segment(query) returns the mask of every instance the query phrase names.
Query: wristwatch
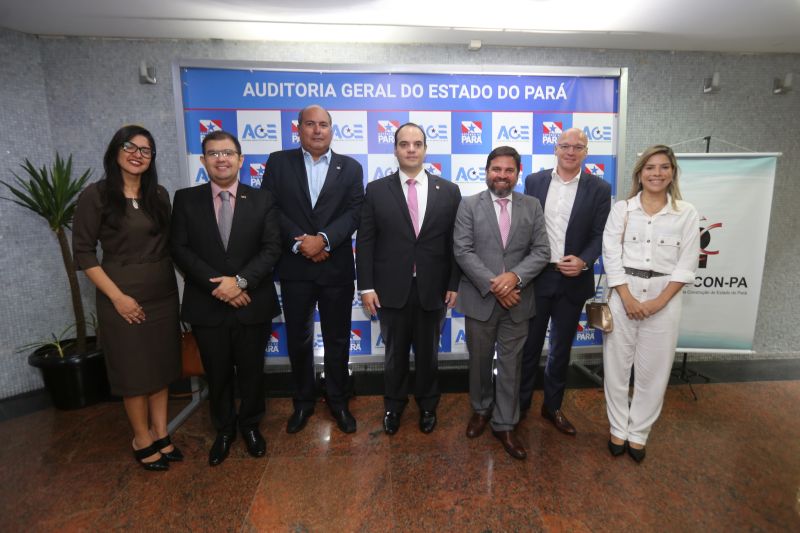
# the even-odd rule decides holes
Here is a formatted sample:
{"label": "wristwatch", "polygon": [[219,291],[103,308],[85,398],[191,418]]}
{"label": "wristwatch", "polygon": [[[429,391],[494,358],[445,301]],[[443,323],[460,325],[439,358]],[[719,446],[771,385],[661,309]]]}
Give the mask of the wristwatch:
{"label": "wristwatch", "polygon": [[242,290],[246,290],[248,286],[248,283],[246,279],[238,275],[235,276],[237,287]]}

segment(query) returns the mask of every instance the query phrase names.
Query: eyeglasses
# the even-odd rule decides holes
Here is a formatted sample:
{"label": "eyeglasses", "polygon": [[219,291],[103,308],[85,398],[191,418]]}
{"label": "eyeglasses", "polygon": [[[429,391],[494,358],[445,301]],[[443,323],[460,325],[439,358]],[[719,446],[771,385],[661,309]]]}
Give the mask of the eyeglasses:
{"label": "eyeglasses", "polygon": [[574,149],[575,151],[580,152],[584,151],[587,147],[584,145],[579,144],[575,145],[568,144],[564,143],[566,144],[558,144],[557,146],[559,150],[566,151],[564,152],[571,150],[569,149]]}
{"label": "eyeglasses", "polygon": [[155,154],[155,150],[148,147],[140,147],[132,142],[126,141],[121,146],[122,150],[128,153],[132,154],[138,151],[142,157],[147,159],[152,158]]}
{"label": "eyeglasses", "polygon": [[236,151],[232,150],[228,150],[214,151],[209,151],[205,153],[205,156],[210,159],[230,159],[240,154]]}

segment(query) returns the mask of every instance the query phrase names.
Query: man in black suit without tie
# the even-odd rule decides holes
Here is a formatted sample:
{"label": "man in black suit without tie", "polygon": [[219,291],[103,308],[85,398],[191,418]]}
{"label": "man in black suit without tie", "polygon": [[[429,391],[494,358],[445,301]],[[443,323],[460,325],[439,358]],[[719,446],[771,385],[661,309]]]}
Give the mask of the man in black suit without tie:
{"label": "man in black suit without tie", "polygon": [[280,219],[282,255],[277,267],[281,287],[290,361],[296,389],[293,400],[294,410],[287,423],[287,433],[300,432],[315,409],[315,377],[313,355],[314,333],[313,317],[314,307],[318,305],[324,348],[324,367],[328,405],[341,431],[351,433],[356,431],[356,421],[349,410],[346,392],[351,330],[351,318],[355,271],[351,238],[358,226],[363,194],[363,169],[356,160],[331,151],[332,126],[330,113],[318,105],[312,105],[301,110],[298,117],[301,148],[271,153],[265,167],[263,186],[273,194],[281,212]]}
{"label": "man in black suit without tie", "polygon": [[582,171],[582,164],[588,152],[588,139],[580,129],[572,128],[563,132],[556,145],[557,166],[528,176],[525,181],[525,194],[537,198],[543,207],[550,249],[549,264],[535,280],[536,316],[531,319],[527,341],[523,350],[522,376],[520,386],[520,409],[524,413],[530,408],[535,378],[549,321],[551,325],[549,341],[549,353],[544,373],[544,402],[541,409],[541,415],[552,422],[559,431],[574,436],[577,431],[563,413],[562,405],[571,348],[576,334],[581,311],[587,299],[595,293],[593,265],[601,252],[603,231],[610,209],[611,185],[597,177]]}
{"label": "man in black suit without tie", "polygon": [[[227,458],[238,425],[250,455],[260,457],[265,454],[266,444],[258,428],[265,411],[263,372],[264,355],[271,327],[271,319],[281,313],[273,280],[273,270],[280,254],[278,212],[270,192],[252,188],[238,181],[243,159],[238,139],[227,131],[212,132],[204,138],[202,160],[211,183],[179,190],[175,193],[171,232],[171,249],[174,262],[183,272],[185,281],[181,317],[192,325],[208,380],[211,419],[218,434],[209,454],[209,465],[216,466]],[[238,385],[241,401],[237,415],[234,401],[234,379]]]}
{"label": "man in black suit without tie", "polygon": [[358,285],[364,307],[370,314],[380,318],[381,332],[386,347],[385,366],[384,432],[391,435],[399,430],[400,416],[408,400],[409,351],[413,345],[416,371],[415,396],[420,411],[419,428],[424,433],[430,433],[436,425],[436,409],[440,396],[438,384],[438,348],[442,322],[447,309],[455,305],[460,273],[453,257],[452,236],[455,217],[461,197],[458,187],[449,181],[428,173],[423,168],[426,150],[426,136],[417,124],[406,123],[395,132],[395,155],[399,164],[399,171],[368,184],[357,240]]}

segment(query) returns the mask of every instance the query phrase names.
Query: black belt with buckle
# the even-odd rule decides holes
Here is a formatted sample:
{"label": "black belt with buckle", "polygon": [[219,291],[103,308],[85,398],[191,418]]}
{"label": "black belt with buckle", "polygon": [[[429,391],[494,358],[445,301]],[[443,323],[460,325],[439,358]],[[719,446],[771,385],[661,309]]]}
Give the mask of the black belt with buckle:
{"label": "black belt with buckle", "polygon": [[661,277],[669,275],[669,274],[657,272],[650,270],[644,270],[628,267],[624,267],[625,273],[633,276],[648,279],[654,277]]}

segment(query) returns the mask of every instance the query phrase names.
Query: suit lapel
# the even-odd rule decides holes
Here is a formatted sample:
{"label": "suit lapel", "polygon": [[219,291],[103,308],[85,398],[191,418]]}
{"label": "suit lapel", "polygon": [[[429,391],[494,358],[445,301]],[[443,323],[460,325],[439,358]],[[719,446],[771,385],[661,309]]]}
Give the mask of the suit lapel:
{"label": "suit lapel", "polygon": [[311,207],[311,202],[310,193],[302,149],[298,148],[295,155],[291,159],[291,164],[296,176],[296,183],[302,193],[305,197],[309,210]]}
{"label": "suit lapel", "polygon": [[503,249],[502,238],[500,231],[498,219],[494,206],[491,194],[487,189],[486,191],[481,192],[480,205],[485,212],[485,214],[490,221],[489,225],[492,229],[490,230],[497,241],[501,249]]}
{"label": "suit lapel", "polygon": [[221,249],[225,249],[220,235],[212,193],[210,182],[198,187],[198,193],[200,202],[198,204],[199,214],[201,218],[198,222],[201,222],[200,228],[205,225],[214,236],[215,241]]}
{"label": "suit lapel", "polygon": [[426,226],[431,224],[430,220],[435,216],[437,205],[440,195],[440,187],[439,182],[440,178],[431,174],[426,171],[427,181],[427,200],[424,218],[420,227],[420,236],[425,230]]}
{"label": "suit lapel", "polygon": [[569,229],[573,222],[573,221],[577,214],[583,212],[583,205],[588,193],[588,189],[590,185],[586,174],[581,173],[578,183],[575,200],[574,201],[567,227],[567,233]]}
{"label": "suit lapel", "polygon": [[397,203],[406,223],[407,230],[414,239],[417,238],[414,232],[413,224],[411,220],[407,202],[402,187],[400,183],[399,172],[396,172],[385,178],[389,180],[388,184],[388,188],[392,196]]}
{"label": "suit lapel", "polygon": [[537,186],[538,190],[534,191],[534,195],[539,199],[542,207],[544,209],[547,197],[549,191],[549,187],[552,181],[552,176],[547,179],[542,180]]}
{"label": "suit lapel", "polygon": [[507,245],[511,242],[520,224],[523,213],[523,209],[521,195],[515,192],[512,192],[511,199],[512,210],[511,217],[511,224],[507,241]]}
{"label": "suit lapel", "polygon": [[239,229],[245,222],[246,213],[248,209],[249,201],[248,197],[250,190],[250,188],[240,182],[237,189],[236,199],[228,244],[228,250],[233,249],[233,246],[236,240],[236,236],[242,233],[242,229]]}
{"label": "suit lapel", "polygon": [[[316,203],[314,209],[321,205],[323,200],[331,191],[336,189],[336,185],[342,168],[342,158],[338,154],[331,152],[331,157],[326,177]],[[306,188],[308,191],[308,186],[306,181]],[[310,200],[310,192],[309,194],[309,202]]]}

